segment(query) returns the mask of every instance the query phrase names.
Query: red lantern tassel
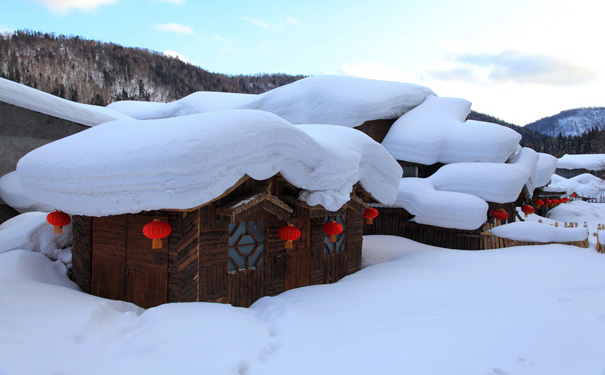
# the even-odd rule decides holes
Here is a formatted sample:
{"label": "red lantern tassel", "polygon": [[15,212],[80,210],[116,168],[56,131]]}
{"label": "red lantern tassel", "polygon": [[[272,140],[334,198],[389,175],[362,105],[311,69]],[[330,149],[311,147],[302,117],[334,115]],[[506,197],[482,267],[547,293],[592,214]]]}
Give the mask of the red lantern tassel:
{"label": "red lantern tassel", "polygon": [[152,242],[152,249],[161,249],[162,247],[162,240],[160,239],[153,239]]}
{"label": "red lantern tassel", "polygon": [[335,243],[336,241],[336,236],[334,235],[329,235],[329,237],[328,238],[330,243]]}
{"label": "red lantern tassel", "polygon": [[53,233],[56,234],[62,234],[62,227],[58,226],[54,226],[54,229]]}
{"label": "red lantern tassel", "polygon": [[293,247],[293,241],[289,240],[286,240],[285,243],[284,248],[287,249],[292,249]]}

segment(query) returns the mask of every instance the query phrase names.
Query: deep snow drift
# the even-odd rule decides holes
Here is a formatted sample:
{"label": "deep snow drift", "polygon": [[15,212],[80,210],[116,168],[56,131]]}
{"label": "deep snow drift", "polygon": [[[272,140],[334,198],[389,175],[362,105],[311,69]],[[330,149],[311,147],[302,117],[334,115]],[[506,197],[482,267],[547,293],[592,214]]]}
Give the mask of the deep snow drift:
{"label": "deep snow drift", "polygon": [[118,111],[138,119],[148,119],[174,117],[211,111],[233,109],[255,109],[274,113],[294,124],[331,124],[352,127],[358,126],[369,120],[386,119],[395,119],[421,103],[430,95],[434,95],[433,91],[423,86],[405,83],[373,80],[349,77],[324,75],[308,77],[287,85],[279,87],[262,94],[255,95],[207,92],[199,92],[170,103],[156,103],[129,101],[122,101],[109,104],[108,108]]}
{"label": "deep snow drift", "polygon": [[[145,310],[128,303],[107,300],[82,293],[65,275],[65,268],[61,262],[52,262],[41,254],[16,250],[0,255],[0,371],[2,375],[91,374],[246,374],[250,375],[315,374],[441,374],[598,375],[605,370],[602,349],[605,344],[605,256],[589,249],[558,245],[522,247],[476,252],[435,248],[397,237],[369,236],[364,238],[364,269],[334,284],[313,286],[291,290],[276,297],[265,297],[247,309],[212,303],[191,303],[169,304]],[[578,202],[565,207],[599,210],[598,218],[605,218],[605,206]]]}
{"label": "deep snow drift", "polygon": [[566,169],[584,169],[596,171],[601,170],[605,168],[605,154],[577,154],[575,155],[565,154],[558,160],[557,164],[557,168]]}
{"label": "deep snow drift", "polygon": [[336,211],[349,200],[353,185],[358,182],[374,197],[383,203],[390,204],[395,200],[402,169],[382,146],[361,132],[346,127],[329,125],[296,126],[269,112],[250,110],[233,110],[212,112],[159,120],[125,120],[106,123],[43,146],[29,153],[19,161],[17,169],[24,192],[33,201],[52,206],[72,214],[99,216],[136,212],[158,209],[186,209],[203,204],[219,196],[245,175],[258,180],[264,180],[278,173],[295,186],[303,189],[299,198],[312,206],[319,204],[331,211]]}

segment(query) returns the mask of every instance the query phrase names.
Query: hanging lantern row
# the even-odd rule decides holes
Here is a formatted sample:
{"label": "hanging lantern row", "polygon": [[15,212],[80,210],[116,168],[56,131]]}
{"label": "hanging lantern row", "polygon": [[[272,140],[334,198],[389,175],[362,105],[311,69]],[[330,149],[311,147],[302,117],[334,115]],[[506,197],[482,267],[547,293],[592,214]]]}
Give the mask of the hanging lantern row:
{"label": "hanging lantern row", "polygon": [[373,219],[377,217],[378,215],[378,211],[376,208],[370,207],[364,211],[364,212],[362,216],[366,219],[366,224],[370,225],[371,224],[373,223]]}
{"label": "hanging lantern row", "polygon": [[566,197],[562,197],[564,198],[561,198],[562,203],[566,203],[565,204],[569,202],[570,200],[570,199]]}
{"label": "hanging lantern row", "polygon": [[171,232],[172,228],[168,223],[163,222],[159,219],[153,219],[155,220],[147,224],[143,228],[143,233],[147,238],[152,239],[152,249],[162,249],[162,239],[168,236]]}
{"label": "hanging lantern row", "polygon": [[301,232],[298,228],[293,226],[293,224],[289,224],[283,227],[278,230],[278,235],[281,239],[285,241],[284,249],[292,249],[292,241],[298,240],[301,236]]}
{"label": "hanging lantern row", "polygon": [[54,231],[53,229],[54,234],[62,234],[62,228],[70,224],[71,223],[71,219],[69,215],[61,211],[56,211],[52,212],[47,215],[47,222],[54,226]]}
{"label": "hanging lantern row", "polygon": [[534,202],[534,205],[538,208],[539,208],[544,205],[545,205],[545,202],[544,201],[540,199],[536,199]]}
{"label": "hanging lantern row", "polygon": [[504,209],[500,208],[498,209],[496,209],[491,212],[491,216],[496,219],[500,221],[505,221],[507,220],[509,216],[507,212]]}
{"label": "hanging lantern row", "polygon": [[326,223],[322,226],[323,231],[329,236],[328,238],[329,242],[334,243],[336,242],[336,236],[342,233],[343,232],[343,228],[341,224],[340,224],[335,221],[331,221]]}
{"label": "hanging lantern row", "polygon": [[525,215],[525,217],[528,217],[528,215],[532,214],[535,212],[534,208],[530,205],[525,205],[523,206],[522,206],[521,210]]}

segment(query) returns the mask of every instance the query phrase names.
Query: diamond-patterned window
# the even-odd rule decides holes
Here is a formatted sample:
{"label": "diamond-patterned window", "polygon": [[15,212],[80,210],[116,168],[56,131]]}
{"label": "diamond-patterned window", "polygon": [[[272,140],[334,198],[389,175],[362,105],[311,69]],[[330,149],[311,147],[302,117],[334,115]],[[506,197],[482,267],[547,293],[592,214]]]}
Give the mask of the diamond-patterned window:
{"label": "diamond-patterned window", "polygon": [[334,243],[329,242],[328,235],[324,236],[324,254],[330,254],[346,250],[346,244],[345,240],[346,236],[346,215],[337,215],[333,217],[326,218],[324,222],[328,222],[329,221],[334,220],[341,225],[342,225],[343,229],[342,233],[336,236],[336,242]]}
{"label": "diamond-patterned window", "polygon": [[229,225],[229,250],[228,252],[229,260],[228,271],[238,271],[256,268],[264,266],[265,262],[266,232],[266,223],[260,219],[256,221],[242,221]]}

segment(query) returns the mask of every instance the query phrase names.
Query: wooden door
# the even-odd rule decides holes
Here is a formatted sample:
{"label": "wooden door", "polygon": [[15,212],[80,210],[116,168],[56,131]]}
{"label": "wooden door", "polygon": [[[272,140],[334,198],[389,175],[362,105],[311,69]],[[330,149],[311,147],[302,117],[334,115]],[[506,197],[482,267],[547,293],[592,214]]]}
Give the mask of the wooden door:
{"label": "wooden door", "polygon": [[[144,308],[153,307],[167,302],[168,276],[168,238],[162,239],[162,249],[152,249],[152,241],[143,235],[143,227],[148,223],[154,220],[156,216],[129,215],[127,221],[127,248],[128,248],[126,260],[126,291],[125,299],[138,305]],[[167,222],[167,218],[158,217],[163,221]]]}
{"label": "wooden door", "polygon": [[[162,240],[162,249],[152,249],[152,241],[144,236],[142,232],[144,225],[153,220],[155,216],[133,215],[120,215],[107,217],[93,218],[92,274],[91,293],[101,297],[131,302],[145,308],[156,306],[167,302],[168,276],[168,239]],[[168,219],[160,217],[164,222]]]}
{"label": "wooden door", "polygon": [[122,216],[100,217],[93,218],[92,245],[92,261],[91,294],[105,298],[119,300],[124,299],[125,286],[126,280],[126,217]]}
{"label": "wooden door", "polygon": [[310,218],[294,218],[289,222],[301,230],[301,236],[299,240],[293,241],[293,249],[287,250],[288,254],[286,264],[286,273],[285,288],[286,290],[309,285],[310,261]]}

